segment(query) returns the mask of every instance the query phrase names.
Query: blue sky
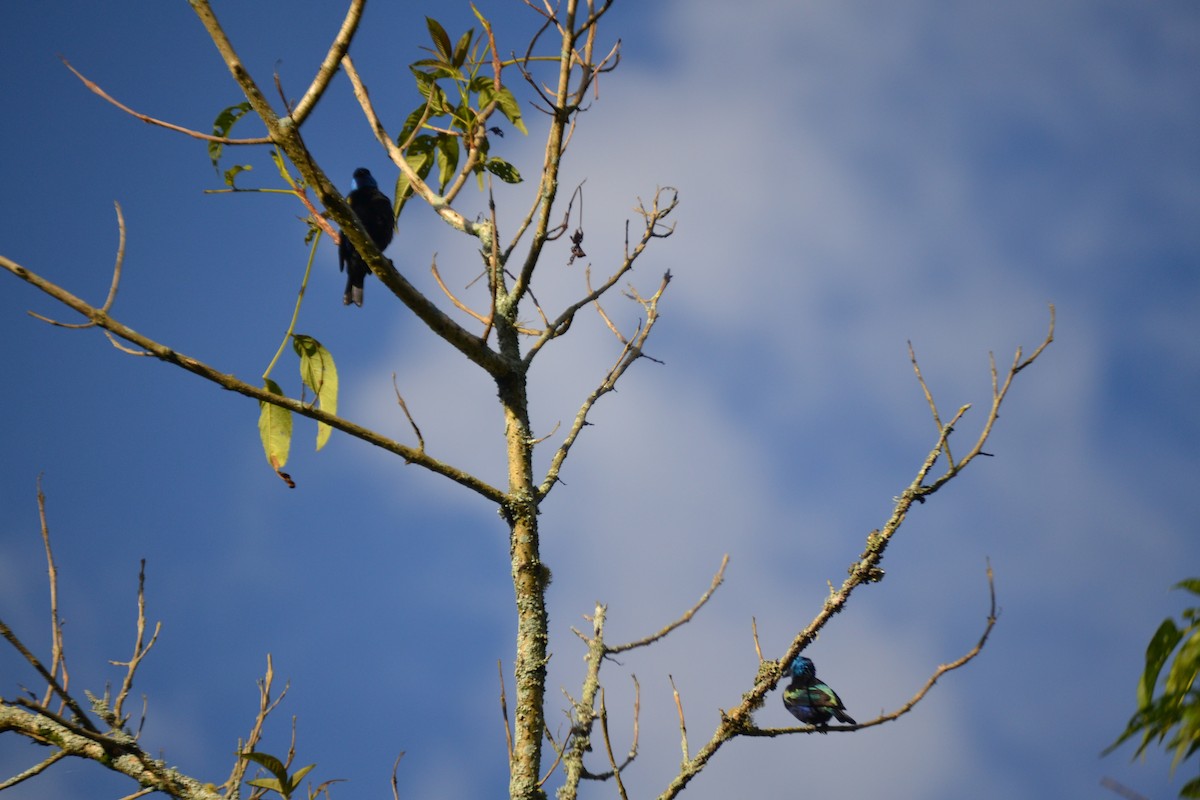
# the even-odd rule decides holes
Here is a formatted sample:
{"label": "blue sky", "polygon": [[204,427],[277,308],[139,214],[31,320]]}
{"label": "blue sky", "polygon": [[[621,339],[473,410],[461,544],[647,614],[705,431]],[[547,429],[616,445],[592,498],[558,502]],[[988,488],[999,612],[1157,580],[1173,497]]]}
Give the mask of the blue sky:
{"label": "blue sky", "polygon": [[[680,188],[677,233],[638,261],[636,285],[651,291],[667,268],[674,274],[650,353],[596,409],[541,517],[551,587],[551,724],[564,730],[559,688],[577,693],[584,651],[571,632],[598,600],[609,603],[610,640],[639,638],[695,602],[728,552],[727,582],[700,616],[661,646],[605,667],[617,746],[627,746],[630,672],[642,683],[641,755],[626,777],[636,796],[657,795],[679,759],[669,674],[681,689],[694,747],[754,677],[751,617],[771,658],[808,622],[923,459],[936,434],[905,353],[910,339],[943,409],[973,402],[957,450],[978,430],[989,394],[988,351],[1003,365],[1045,336],[1048,302],[1058,305],[1057,341],[1016,384],[984,459],[912,515],[886,556],[887,579],[861,591],[808,652],[860,721],[903,704],[935,668],[971,648],[987,616],[985,558],[994,565],[1001,617],[986,651],[900,722],[852,735],[733,742],[690,788],[690,798],[790,792],[907,798],[1115,797],[1099,783],[1107,775],[1152,799],[1176,796],[1165,759],[1097,755],[1125,726],[1147,637],[1186,601],[1167,587],[1200,572],[1197,477],[1200,373],[1200,11],[1187,2],[791,3],[618,3],[603,36],[623,39],[623,61],[583,117],[567,156],[562,186],[586,180],[586,248],[594,274],[606,274],[621,253],[629,210],[663,184]],[[383,794],[398,750],[402,797],[494,797],[505,782],[496,662],[510,675],[513,620],[505,531],[493,508],[460,488],[340,435],[314,454],[312,425],[300,421],[288,469],[300,486],[291,492],[264,465],[253,404],[161,363],[117,353],[98,332],[54,330],[24,313],[71,316],[11,276],[0,281],[0,328],[7,342],[6,455],[0,462],[0,614],[39,653],[47,650],[44,560],[38,535],[34,480],[42,473],[60,573],[72,686],[99,691],[131,646],[138,559],[147,558],[149,615],[165,627],[139,678],[150,705],[143,742],[191,774],[219,783],[251,721],[267,652],[292,687],[263,747],[283,752],[291,714],[299,717],[298,763],[318,762],[314,778],[349,778],[334,795]],[[239,95],[186,3],[6,5],[0,35],[11,69],[2,83],[0,252],[96,303],[106,294],[117,237],[112,201],[123,205],[130,239],[115,316],[135,329],[248,381],[260,376],[286,329],[307,255],[298,208],[276,197],[202,194],[219,185],[201,143],[137,122],[85,91],[56,53],[137,110],[202,130]],[[342,415],[402,440],[410,434],[391,391],[393,371],[433,454],[501,483],[502,425],[492,386],[368,279],[364,309],[343,309],[334,248],[320,250],[298,327],[331,349],[340,368]],[[263,84],[276,67],[290,96],[300,95],[341,19],[334,3],[218,4],[227,31]],[[405,64],[419,57],[428,12],[455,34],[473,22],[466,4],[372,4],[352,52],[385,119],[394,129],[417,100]],[[539,436],[568,421],[620,351],[597,317],[579,317],[569,336],[545,350],[533,377],[533,420]],[[387,187],[394,175],[340,76],[304,130],[311,150],[345,189],[354,167],[369,166]],[[479,271],[473,245],[413,204],[388,253],[409,279],[434,294],[430,260],[459,288]],[[132,787],[77,762],[11,792],[15,798],[120,796]],[[552,309],[582,292],[582,264],[568,266],[565,242],[542,265],[538,298]],[[522,50],[536,19],[518,3],[483,3],[505,50]],[[532,178],[540,163],[542,116],[528,108],[529,138],[511,132],[492,146]],[[528,205],[532,184],[498,191],[502,233]],[[9,775],[43,755],[23,742],[0,742],[0,764]],[[275,185],[265,151],[232,156],[255,166],[244,185]],[[7,652],[0,656],[4,693],[35,678]],[[636,324],[638,308],[616,297],[607,310],[626,327]],[[757,721],[781,726],[790,720],[774,695]],[[465,192],[459,208],[470,217],[486,208],[480,194]],[[274,375],[298,393],[292,361]]]}

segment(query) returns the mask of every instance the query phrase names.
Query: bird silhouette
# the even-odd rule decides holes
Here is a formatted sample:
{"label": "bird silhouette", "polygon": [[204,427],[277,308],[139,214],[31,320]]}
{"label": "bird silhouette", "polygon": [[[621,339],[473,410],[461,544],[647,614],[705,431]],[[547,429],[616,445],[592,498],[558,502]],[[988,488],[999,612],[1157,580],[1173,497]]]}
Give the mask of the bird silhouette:
{"label": "bird silhouette", "polygon": [[808,657],[798,656],[791,664],[791,680],[783,694],[783,702],[788,711],[800,721],[807,724],[823,726],[833,717],[846,724],[855,725],[856,721],[845,712],[845,707],[838,695],[827,685],[817,679],[814,663]]}
{"label": "bird silhouette", "polygon": [[[367,169],[359,168],[354,171],[350,194],[346,197],[349,205],[376,246],[382,251],[389,245],[393,237],[395,218],[390,200],[379,189],[376,181]],[[364,280],[369,271],[368,265],[351,243],[343,230],[339,246],[339,270],[347,272],[347,281],[343,301],[345,305],[354,304],[360,308],[363,304],[363,294]]]}

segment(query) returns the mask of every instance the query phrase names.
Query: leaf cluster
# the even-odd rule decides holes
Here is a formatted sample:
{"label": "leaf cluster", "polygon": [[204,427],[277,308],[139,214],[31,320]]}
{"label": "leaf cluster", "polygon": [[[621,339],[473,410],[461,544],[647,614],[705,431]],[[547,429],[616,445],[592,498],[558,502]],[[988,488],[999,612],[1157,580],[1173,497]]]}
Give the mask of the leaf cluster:
{"label": "leaf cluster", "polygon": [[[522,179],[516,167],[497,157],[489,156],[488,132],[503,136],[501,128],[486,128],[487,118],[497,109],[520,132],[528,134],[516,97],[500,80],[500,62],[494,51],[488,21],[472,6],[488,36],[476,38],[474,27],[469,29],[452,45],[449,35],[437,20],[427,17],[426,22],[431,41],[430,57],[409,64],[423,102],[410,112],[396,139],[412,169],[424,180],[437,165],[439,190],[443,191],[456,174],[463,149],[479,149],[474,171],[482,185],[484,170],[509,183],[519,183]],[[396,181],[396,215],[413,192],[408,180],[402,173]],[[483,74],[488,63],[493,65],[494,75]]]}
{"label": "leaf cluster", "polygon": [[[1119,738],[1104,751],[1105,756],[1134,736],[1141,734],[1141,741],[1133,757],[1141,756],[1153,740],[1162,745],[1165,749],[1174,751],[1172,773],[1182,760],[1189,758],[1200,749],[1200,691],[1194,685],[1200,670],[1200,607],[1191,607],[1182,612],[1182,627],[1171,618],[1164,619],[1146,648],[1145,667],[1137,688],[1138,709]],[[1200,778],[1195,778],[1180,788],[1180,798],[1200,798]],[[1177,583],[1172,589],[1184,589],[1200,597],[1200,577]],[[1173,662],[1163,678],[1163,671],[1173,654]],[[1162,677],[1162,692],[1154,695]]]}
{"label": "leaf cluster", "polygon": [[[254,762],[268,771],[274,777],[268,778],[255,778],[247,781],[248,784],[262,790],[277,792],[285,800],[290,800],[303,779],[317,764],[310,764],[299,769],[294,774],[288,775],[287,765],[275,756],[261,752],[249,751],[242,754],[242,758]],[[330,785],[339,781],[335,779],[326,781],[308,791],[308,800],[313,800]]]}
{"label": "leaf cluster", "polygon": [[[333,415],[337,413],[338,376],[332,355],[316,338],[302,334],[291,334],[293,348],[300,360],[299,368],[303,385],[315,394],[313,404]],[[292,411],[283,407],[260,400],[259,432],[267,459],[273,469],[290,485],[294,485],[286,474],[281,471],[288,459],[292,433]],[[321,450],[328,440],[332,431],[331,426],[324,422],[318,422],[316,450]],[[286,396],[280,385],[268,377],[264,377],[264,388],[275,395]]]}

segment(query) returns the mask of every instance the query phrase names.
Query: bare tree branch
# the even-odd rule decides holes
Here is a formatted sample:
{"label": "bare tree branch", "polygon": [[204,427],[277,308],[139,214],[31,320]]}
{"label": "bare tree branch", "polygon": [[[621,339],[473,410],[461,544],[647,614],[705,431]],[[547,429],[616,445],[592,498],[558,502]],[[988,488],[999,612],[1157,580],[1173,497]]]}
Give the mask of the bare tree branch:
{"label": "bare tree branch", "polygon": [[266,390],[245,382],[230,374],[220,372],[207,364],[178,352],[129,328],[66,290],[0,255],[0,265],[62,303],[74,309],[101,327],[149,352],[159,360],[181,367],[224,388],[254,399],[287,409],[297,414],[325,423],[354,437],[398,455],[406,460],[444,476],[495,502],[502,502],[505,496],[503,492],[470,474],[435,459],[425,453],[389,439],[373,431],[313,406]]}
{"label": "bare tree branch", "polygon": [[[857,586],[882,580],[884,573],[879,565],[889,542],[905,520],[914,502],[923,503],[927,497],[954,477],[980,452],[990,435],[1000,407],[1017,372],[1032,364],[1053,339],[1054,311],[1051,305],[1051,324],[1047,336],[1031,356],[1023,359],[1020,347],[1003,386],[993,377],[993,407],[971,451],[955,465],[950,465],[942,476],[927,484],[926,479],[945,447],[946,441],[970,406],[962,406],[949,422],[940,428],[937,441],[926,457],[910,485],[896,498],[892,514],[883,528],[869,533],[862,554],[849,568],[849,576],[838,590],[831,593],[816,616],[796,637],[779,660],[762,662],[754,684],[737,706],[722,712],[722,719],[708,742],[688,761],[660,795],[658,800],[668,800],[677,796],[727,741],[754,730],[751,714],[763,705],[766,694],[774,689],[794,658],[810,644],[832,616],[841,611]],[[936,673],[933,679],[969,660],[968,658]],[[994,621],[989,618],[989,624],[981,641],[981,648]]]}
{"label": "bare tree branch", "polygon": [[894,711],[880,715],[874,719],[852,725],[839,725],[834,727],[816,726],[794,726],[783,728],[771,728],[763,729],[751,727],[741,733],[747,736],[773,736],[790,733],[837,732],[849,732],[881,725],[898,719],[912,710],[928,693],[943,675],[966,665],[981,653],[998,619],[993,572],[989,561],[987,568],[987,578],[990,601],[990,606],[984,630],[974,647],[955,661],[940,665],[922,687],[903,705]]}

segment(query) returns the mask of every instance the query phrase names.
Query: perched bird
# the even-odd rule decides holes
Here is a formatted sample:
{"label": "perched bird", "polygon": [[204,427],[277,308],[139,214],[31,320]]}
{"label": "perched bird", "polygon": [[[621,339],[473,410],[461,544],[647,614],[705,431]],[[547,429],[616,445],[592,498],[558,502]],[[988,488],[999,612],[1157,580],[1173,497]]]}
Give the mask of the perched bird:
{"label": "perched bird", "polygon": [[[350,193],[347,197],[347,201],[376,246],[382,251],[389,245],[393,237],[395,218],[390,200],[379,189],[376,181],[367,169],[359,168],[354,171]],[[347,273],[347,281],[343,301],[345,305],[353,304],[362,307],[364,280],[369,271],[367,264],[351,243],[343,230],[339,247],[339,269]]]}
{"label": "perched bird", "polygon": [[845,707],[836,693],[827,685],[817,679],[814,663],[808,657],[798,656],[791,664],[791,680],[783,694],[783,703],[790,713],[803,723],[814,725],[825,725],[833,715],[841,722],[852,725],[858,723],[845,712]]}

